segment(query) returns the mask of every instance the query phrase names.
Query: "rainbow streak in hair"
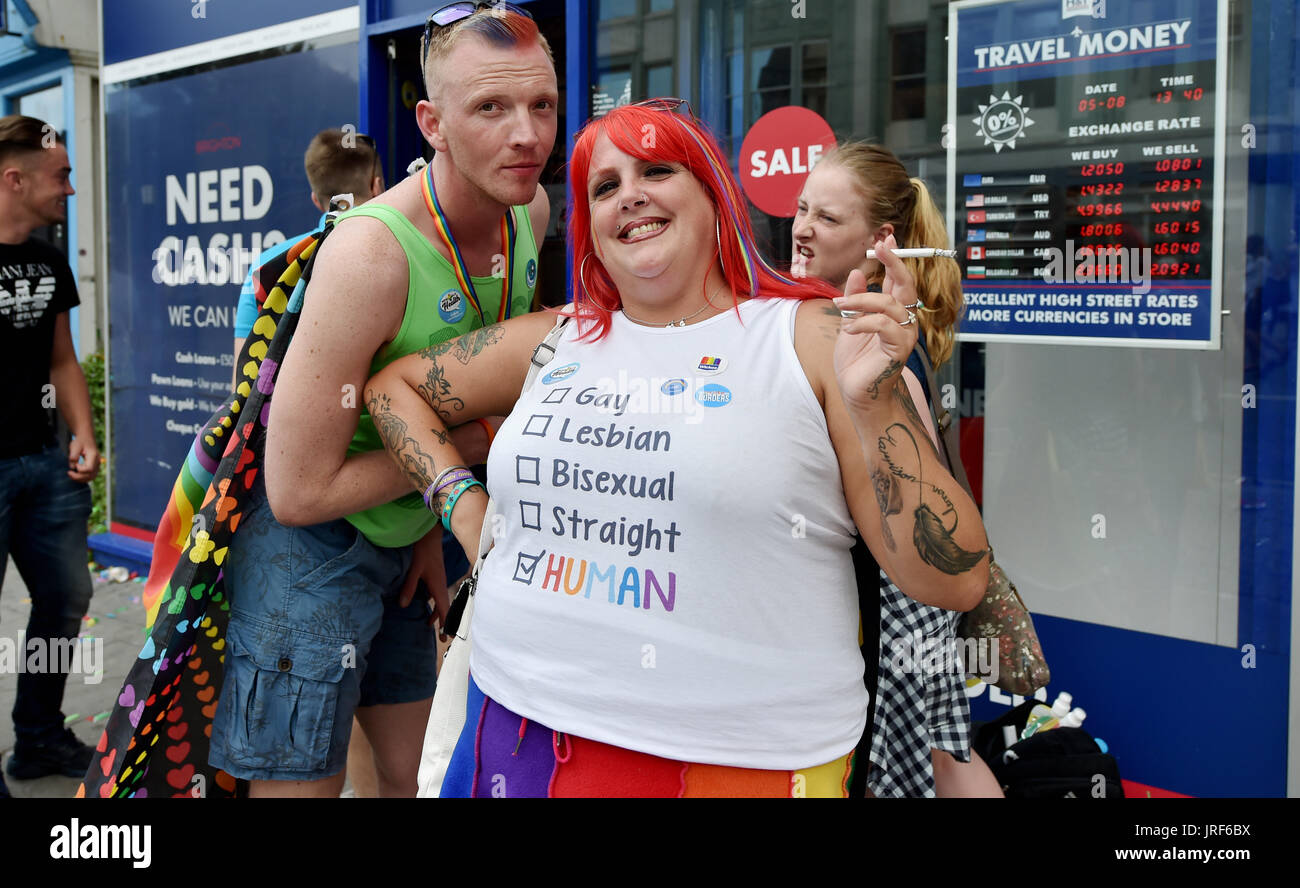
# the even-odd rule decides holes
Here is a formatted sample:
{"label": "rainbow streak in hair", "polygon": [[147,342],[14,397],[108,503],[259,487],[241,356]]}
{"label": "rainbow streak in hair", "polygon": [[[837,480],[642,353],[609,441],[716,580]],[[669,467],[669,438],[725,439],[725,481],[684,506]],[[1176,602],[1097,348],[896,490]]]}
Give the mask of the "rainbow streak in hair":
{"label": "rainbow streak in hair", "polygon": [[749,296],[758,297],[756,266],[760,266],[777,279],[791,285],[798,286],[799,282],[786,277],[767,263],[751,241],[745,238],[738,219],[743,200],[736,190],[732,179],[722,171],[727,167],[707,139],[701,139],[695,132],[693,127],[684,125],[683,129],[697,142],[708,160],[716,180],[721,186],[729,225],[742,249],[746,276],[749,282]]}

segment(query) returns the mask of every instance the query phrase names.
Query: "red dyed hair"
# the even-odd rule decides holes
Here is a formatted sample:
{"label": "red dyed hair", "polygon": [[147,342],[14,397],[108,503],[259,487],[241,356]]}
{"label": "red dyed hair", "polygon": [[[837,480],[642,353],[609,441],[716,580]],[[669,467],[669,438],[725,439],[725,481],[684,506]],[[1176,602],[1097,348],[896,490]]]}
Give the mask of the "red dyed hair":
{"label": "red dyed hair", "polygon": [[[830,298],[841,294],[828,284],[817,279],[791,280],[770,267],[759,253],[743,195],[720,147],[703,125],[676,113],[638,105],[625,105],[589,122],[577,135],[571,158],[568,180],[570,216],[568,237],[575,306],[583,338],[594,332],[593,341],[603,338],[609,332],[612,312],[619,310],[623,301],[593,248],[587,184],[594,144],[602,133],[622,152],[645,161],[669,161],[683,165],[703,187],[718,214],[723,274],[733,294],[733,307],[738,304],[734,294],[795,299]],[[645,147],[644,133],[654,132],[653,147]]]}

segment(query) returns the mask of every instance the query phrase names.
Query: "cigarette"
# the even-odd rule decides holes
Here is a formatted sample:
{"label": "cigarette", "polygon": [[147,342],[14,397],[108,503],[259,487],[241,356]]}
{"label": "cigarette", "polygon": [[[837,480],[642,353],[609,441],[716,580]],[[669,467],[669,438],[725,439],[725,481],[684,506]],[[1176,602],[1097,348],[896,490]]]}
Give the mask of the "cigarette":
{"label": "cigarette", "polygon": [[[908,248],[896,249],[892,251],[895,256],[902,258],[928,258],[945,257],[954,258],[958,255],[956,250],[948,250],[929,247],[925,248]],[[866,257],[872,259],[878,258],[874,249],[869,249],[866,253]]]}

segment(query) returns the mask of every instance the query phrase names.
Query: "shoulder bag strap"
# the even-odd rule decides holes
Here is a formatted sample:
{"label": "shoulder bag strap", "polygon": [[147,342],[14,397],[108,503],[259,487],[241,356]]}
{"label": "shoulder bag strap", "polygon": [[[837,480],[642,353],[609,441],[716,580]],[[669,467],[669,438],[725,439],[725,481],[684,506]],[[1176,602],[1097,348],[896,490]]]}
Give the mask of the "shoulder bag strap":
{"label": "shoulder bag strap", "polygon": [[974,498],[960,454],[960,443],[955,418],[946,407],[940,411],[939,402],[939,395],[930,361],[925,351],[918,343],[915,349],[925,373],[927,386],[930,396],[930,409],[939,441],[939,454],[945,466],[965,491]]}

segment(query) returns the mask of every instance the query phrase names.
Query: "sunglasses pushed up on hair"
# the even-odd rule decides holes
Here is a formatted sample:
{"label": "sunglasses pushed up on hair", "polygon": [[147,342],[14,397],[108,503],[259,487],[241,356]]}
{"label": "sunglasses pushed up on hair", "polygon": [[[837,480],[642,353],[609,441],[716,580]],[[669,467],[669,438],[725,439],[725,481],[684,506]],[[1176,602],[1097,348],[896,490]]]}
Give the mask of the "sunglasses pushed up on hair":
{"label": "sunglasses pushed up on hair", "polygon": [[426,66],[430,40],[435,29],[450,26],[471,16],[480,11],[494,9],[516,13],[532,19],[531,13],[519,6],[499,0],[493,2],[458,2],[445,5],[432,12],[426,21],[421,43],[421,70]]}

